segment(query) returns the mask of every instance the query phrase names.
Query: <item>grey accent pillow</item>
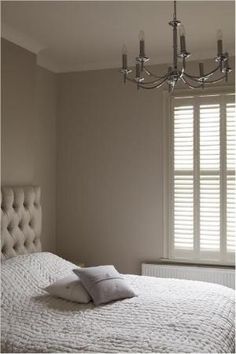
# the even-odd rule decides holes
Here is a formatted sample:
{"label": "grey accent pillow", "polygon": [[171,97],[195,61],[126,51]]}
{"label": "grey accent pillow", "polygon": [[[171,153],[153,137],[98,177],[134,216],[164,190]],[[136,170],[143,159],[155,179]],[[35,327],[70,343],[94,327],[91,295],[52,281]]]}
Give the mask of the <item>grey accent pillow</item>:
{"label": "grey accent pillow", "polygon": [[116,300],[135,297],[136,295],[126,282],[118,271],[111,264],[106,266],[101,266],[84,268],[80,268],[73,270],[76,275],[78,275],[82,283],[92,298],[96,306],[102,304],[104,304]]}
{"label": "grey accent pillow", "polygon": [[71,275],[65,277],[58,280],[44,289],[46,291],[50,294],[64,299],[80,303],[87,303],[92,300],[90,296],[82,284],[80,280],[77,275],[72,273]]}

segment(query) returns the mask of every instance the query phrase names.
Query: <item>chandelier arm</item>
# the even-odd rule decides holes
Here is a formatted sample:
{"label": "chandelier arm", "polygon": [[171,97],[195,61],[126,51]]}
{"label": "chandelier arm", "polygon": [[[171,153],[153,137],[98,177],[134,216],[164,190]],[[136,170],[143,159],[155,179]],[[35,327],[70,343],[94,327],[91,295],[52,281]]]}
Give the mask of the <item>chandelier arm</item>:
{"label": "chandelier arm", "polygon": [[147,75],[154,77],[158,79],[162,79],[166,77],[168,75],[166,74],[162,76],[157,76],[157,75],[153,73],[149,70],[144,67],[144,71],[148,74]]}
{"label": "chandelier arm", "polygon": [[182,76],[184,77],[186,75],[186,78],[194,82],[194,83],[198,83],[198,84],[203,81],[200,81],[200,77],[197,79],[190,76],[185,74],[185,71]]}
{"label": "chandelier arm", "polygon": [[222,76],[214,80],[210,80],[204,81],[206,80],[202,80],[199,78],[198,80],[190,77],[185,74],[184,72],[183,76],[185,76],[186,75],[187,77],[188,78],[195,83],[208,84],[212,84],[222,81],[224,78],[225,80],[226,75],[225,74]]}
{"label": "chandelier arm", "polygon": [[153,84],[153,85],[157,84],[157,86],[160,82],[160,81],[164,79],[165,81],[168,77],[168,74],[165,75],[161,77],[157,80],[152,81],[148,82],[149,81],[145,82],[142,82],[142,85],[146,85]]}
{"label": "chandelier arm", "polygon": [[205,82],[207,84],[212,84],[222,81],[224,78],[225,80],[226,75],[223,75],[223,76],[217,79]]}
{"label": "chandelier arm", "polygon": [[140,87],[144,89],[152,89],[161,87],[166,81],[167,83],[167,78],[166,78],[159,83],[159,84],[151,86],[147,87],[149,86],[143,86],[142,82],[141,84],[139,84],[139,88]]}
{"label": "chandelier arm", "polygon": [[153,76],[150,72],[149,70],[144,67],[143,68],[143,69],[148,76]]}
{"label": "chandelier arm", "polygon": [[202,87],[202,84],[195,86],[191,84],[182,76],[181,79],[184,83],[185,84],[189,87],[193,89],[200,88]]}
{"label": "chandelier arm", "polygon": [[137,81],[136,80],[132,78],[132,79],[128,77],[127,76],[126,80],[133,83],[137,84]]}
{"label": "chandelier arm", "polygon": [[[141,85],[146,87],[148,85],[152,85],[153,88],[156,88],[158,85],[167,80],[168,76],[167,73],[165,76],[160,79],[165,79],[162,81],[158,80],[147,82],[143,82],[139,83],[140,88],[141,86]],[[139,82],[137,81],[136,80],[136,79],[127,77],[126,80],[136,84]]]}
{"label": "chandelier arm", "polygon": [[220,65],[217,66],[217,67],[208,73],[200,77],[201,76],[197,76],[191,75],[189,74],[184,71],[184,76],[185,74],[188,78],[193,79],[200,80],[202,78],[206,78],[206,79],[211,76],[220,69]]}

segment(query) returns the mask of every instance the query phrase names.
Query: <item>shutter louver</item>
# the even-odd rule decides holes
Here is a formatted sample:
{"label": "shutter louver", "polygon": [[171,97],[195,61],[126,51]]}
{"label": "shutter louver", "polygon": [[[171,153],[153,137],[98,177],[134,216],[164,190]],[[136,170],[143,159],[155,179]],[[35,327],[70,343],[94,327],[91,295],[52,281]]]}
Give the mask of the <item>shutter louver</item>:
{"label": "shutter louver", "polygon": [[173,98],[173,106],[171,128],[171,169],[170,184],[171,188],[170,209],[170,252],[172,258],[229,263],[234,261],[232,256],[235,251],[236,245],[236,191],[235,174],[236,152],[236,124],[234,95],[227,94],[196,95],[185,97],[178,96]]}

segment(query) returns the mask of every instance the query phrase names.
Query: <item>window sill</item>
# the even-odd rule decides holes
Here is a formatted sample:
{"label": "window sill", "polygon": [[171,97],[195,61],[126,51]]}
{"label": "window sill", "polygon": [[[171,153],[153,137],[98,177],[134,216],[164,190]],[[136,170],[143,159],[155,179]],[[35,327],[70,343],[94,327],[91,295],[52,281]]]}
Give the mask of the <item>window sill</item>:
{"label": "window sill", "polygon": [[180,265],[191,266],[208,267],[227,268],[235,269],[235,264],[233,263],[223,263],[211,261],[195,261],[184,259],[173,259],[161,258],[160,261],[161,264],[166,264],[175,265],[173,264]]}

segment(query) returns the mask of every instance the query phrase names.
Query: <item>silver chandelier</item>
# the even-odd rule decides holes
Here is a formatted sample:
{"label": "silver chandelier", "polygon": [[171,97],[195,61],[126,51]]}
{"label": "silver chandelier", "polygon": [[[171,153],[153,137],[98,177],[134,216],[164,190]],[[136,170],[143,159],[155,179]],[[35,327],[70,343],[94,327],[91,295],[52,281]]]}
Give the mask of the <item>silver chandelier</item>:
{"label": "silver chandelier", "polygon": [[[177,18],[176,11],[176,1],[174,1],[174,9],[173,20],[168,23],[172,27],[173,33],[173,66],[170,66],[166,74],[162,76],[158,76],[145,67],[145,65],[149,60],[145,53],[144,31],[141,31],[139,37],[140,50],[139,55],[136,59],[136,73],[135,78],[130,78],[128,75],[132,72],[127,65],[127,50],[125,46],[123,47],[122,54],[122,67],[121,72],[124,78],[124,84],[127,80],[136,84],[137,88],[150,89],[158,88],[167,83],[170,92],[173,91],[177,83],[181,81],[190,88],[204,88],[207,83],[207,85],[216,83],[224,79],[228,81],[228,73],[232,71],[229,65],[229,55],[227,52],[223,52],[222,32],[219,30],[217,34],[217,56],[215,60],[217,64],[213,70],[207,73],[204,73],[204,67],[203,63],[199,63],[199,76],[193,75],[186,72],[186,59],[191,55],[186,49],[186,44],[184,27]],[[180,53],[178,50],[178,46],[177,35],[178,29],[179,27],[180,45]],[[181,61],[181,68],[178,62],[178,57]],[[144,75],[148,77],[149,80],[145,80]]]}

